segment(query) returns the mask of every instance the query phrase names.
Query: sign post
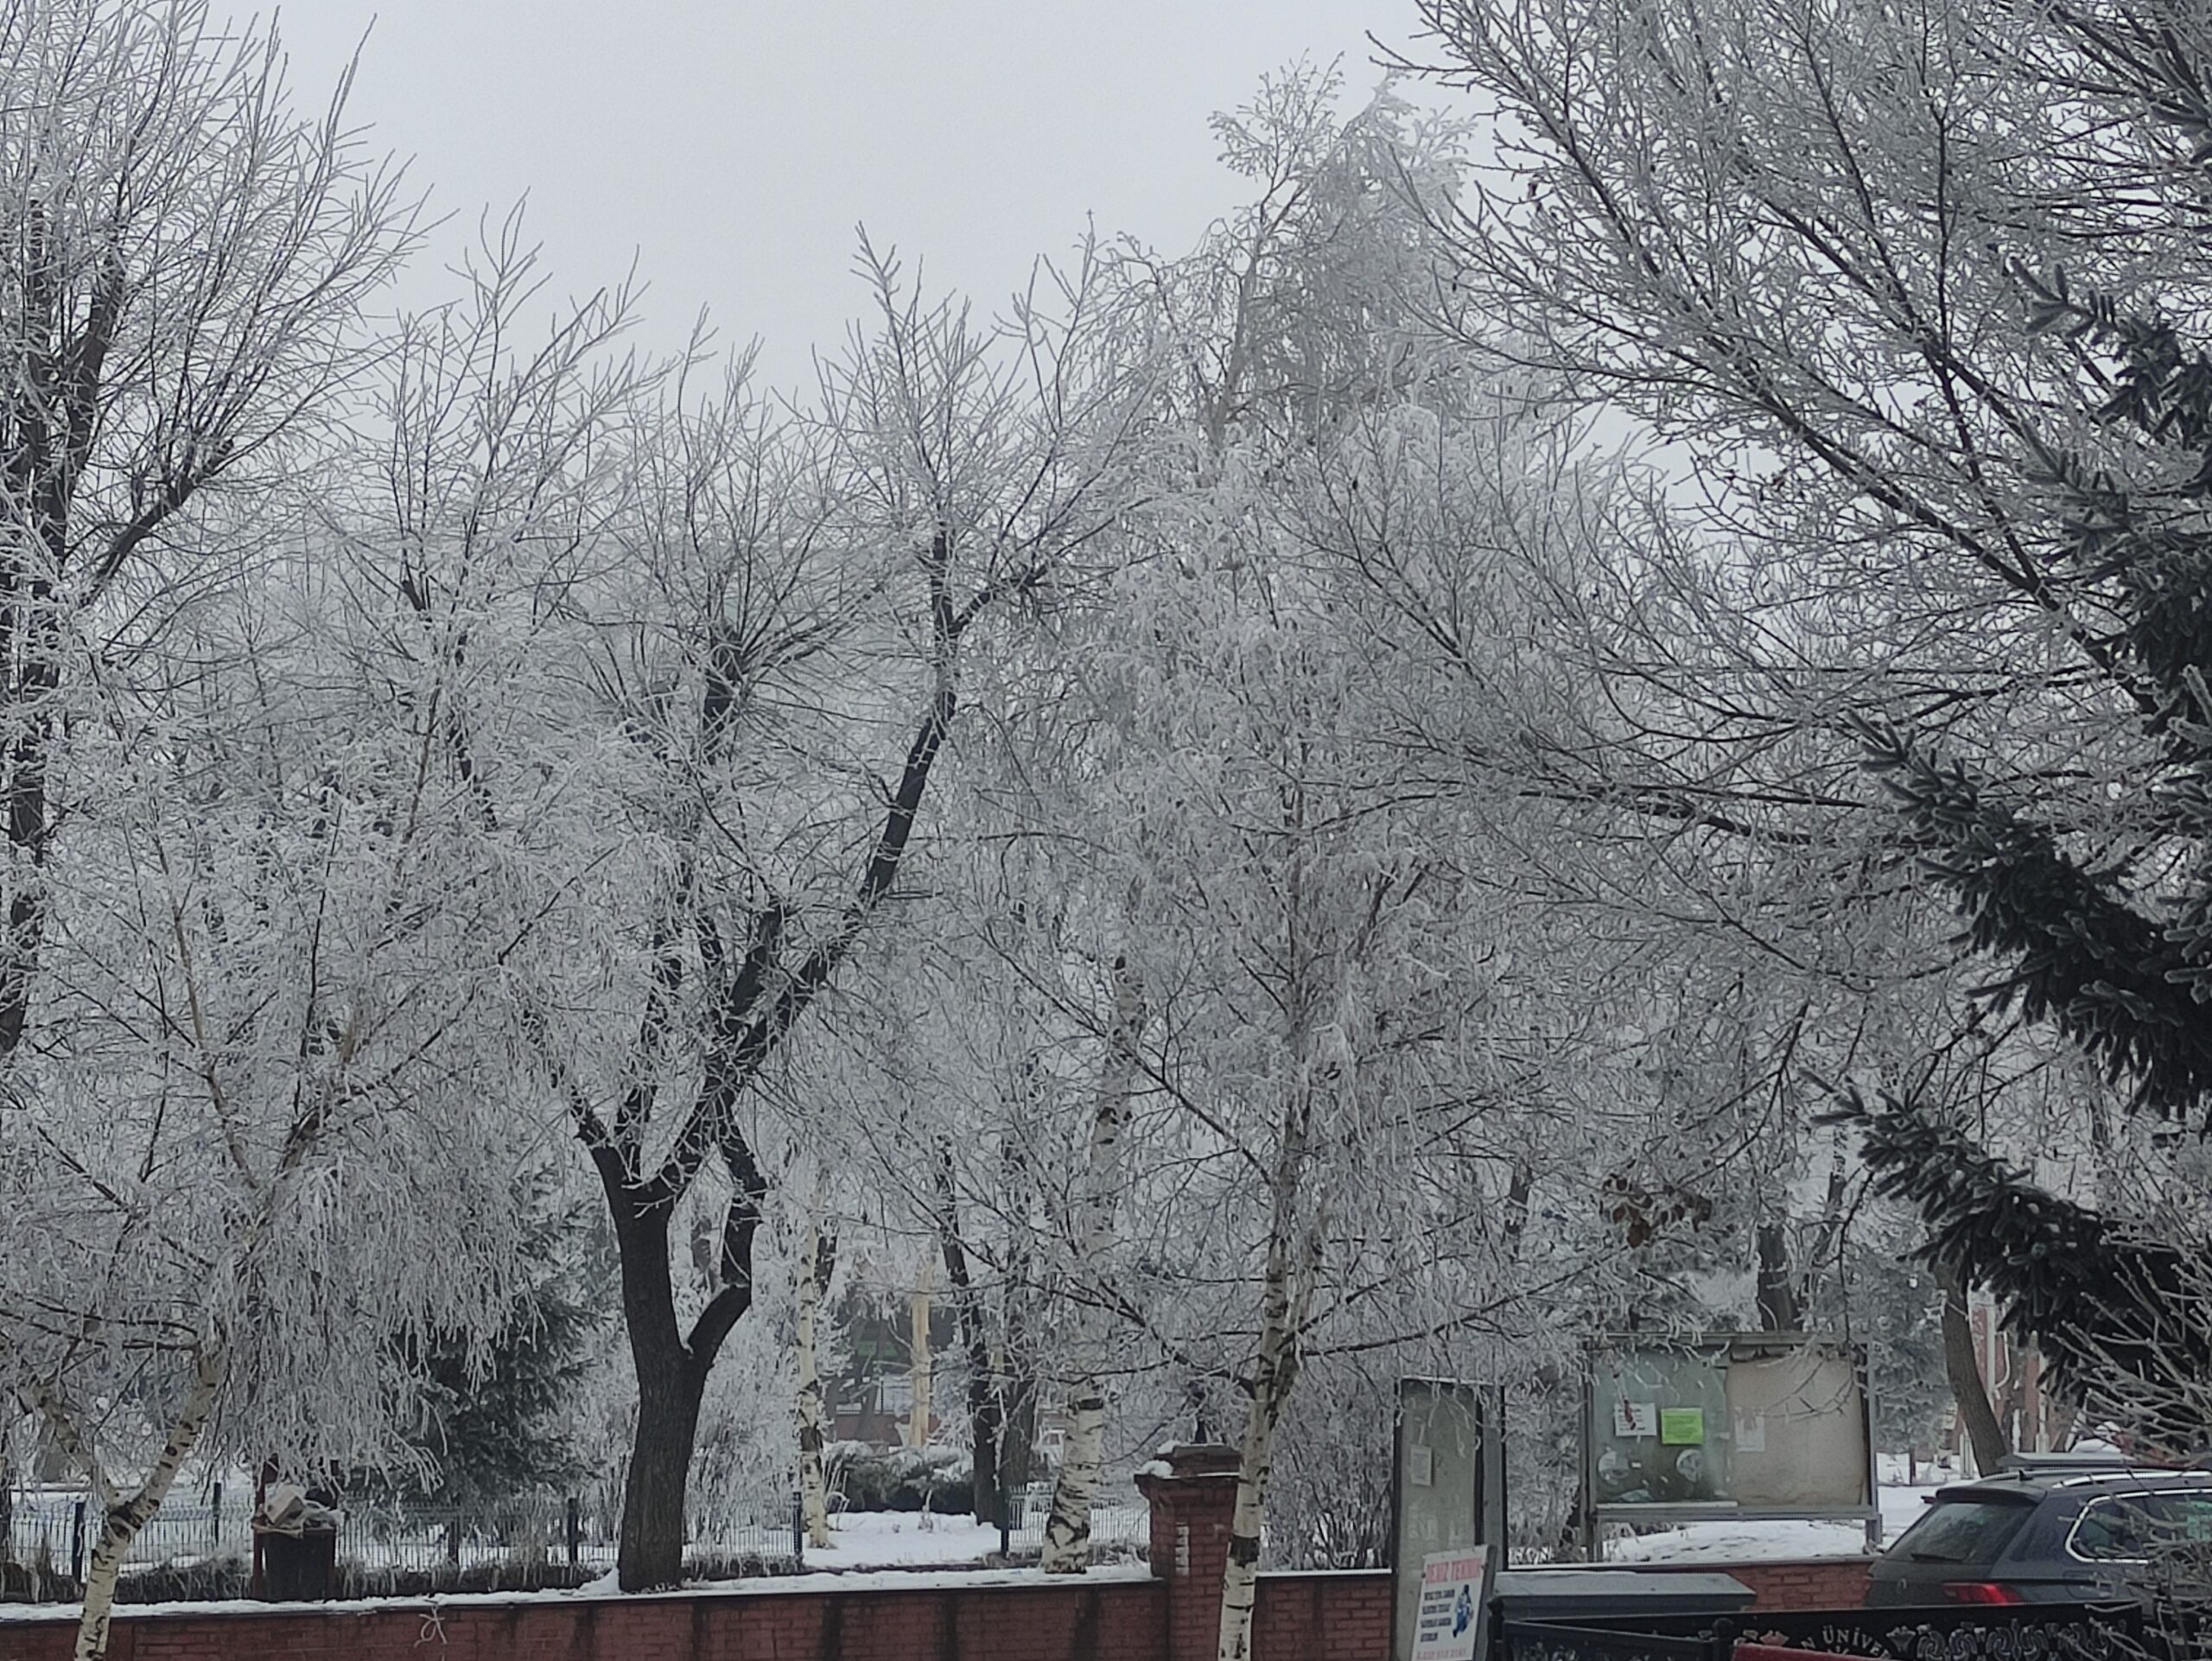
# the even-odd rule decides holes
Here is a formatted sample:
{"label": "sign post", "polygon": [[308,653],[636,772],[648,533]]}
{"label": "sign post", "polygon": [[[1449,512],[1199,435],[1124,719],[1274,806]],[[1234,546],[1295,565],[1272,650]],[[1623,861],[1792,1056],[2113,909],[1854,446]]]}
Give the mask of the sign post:
{"label": "sign post", "polygon": [[[1428,1630],[1432,1601],[1446,1581],[1431,1578],[1436,1564],[1483,1564],[1475,1578],[1480,1582],[1504,1550],[1504,1496],[1501,1390],[1459,1381],[1407,1378],[1400,1381],[1395,1437],[1389,1559],[1393,1573],[1392,1661],[1474,1661],[1475,1651],[1421,1650],[1420,1633]],[[1471,1595],[1475,1628],[1484,1626],[1488,1592],[1478,1583]]]}

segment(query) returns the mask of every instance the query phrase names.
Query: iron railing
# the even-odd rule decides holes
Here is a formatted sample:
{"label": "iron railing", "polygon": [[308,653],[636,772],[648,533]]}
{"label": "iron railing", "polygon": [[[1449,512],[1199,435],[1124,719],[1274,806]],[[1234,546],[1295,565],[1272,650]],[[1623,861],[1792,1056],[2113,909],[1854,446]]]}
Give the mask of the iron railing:
{"label": "iron railing", "polygon": [[[484,1563],[538,1561],[582,1569],[611,1568],[615,1558],[614,1521],[570,1496],[529,1495],[474,1508],[351,1501],[341,1510],[335,1556],[341,1568],[362,1575],[469,1569]],[[249,1503],[215,1486],[199,1497],[176,1496],[167,1501],[124,1550],[124,1573],[248,1563],[253,1552],[252,1518]],[[81,1491],[45,1487],[9,1491],[1,1505],[0,1563],[36,1571],[36,1581],[79,1581],[99,1536],[98,1504]],[[788,1512],[779,1500],[758,1513],[696,1518],[689,1543],[695,1551],[782,1568],[794,1554]]]}
{"label": "iron railing", "polygon": [[1875,1608],[1711,1615],[1611,1616],[1572,1624],[1497,1617],[1498,1661],[1729,1661],[1738,1641],[1892,1661],[2120,1661],[2146,1654],[2145,1612],[2139,1605],[2126,1603]]}
{"label": "iron railing", "polygon": [[[467,1577],[494,1568],[540,1566],[560,1571],[553,1583],[574,1584],[613,1568],[616,1556],[616,1515],[578,1496],[524,1495],[492,1505],[467,1509],[349,1499],[341,1511],[335,1556],[341,1583],[364,1591],[410,1588],[423,1576]],[[135,1576],[157,1577],[169,1588],[142,1594],[165,1598],[240,1595],[254,1547],[250,1496],[214,1485],[197,1493],[174,1493],[125,1550],[124,1596]],[[63,1601],[75,1597],[99,1531],[98,1505],[80,1490],[44,1486],[0,1491],[0,1592],[9,1597]],[[791,1572],[803,1565],[791,1502],[781,1496],[717,1506],[694,1518],[685,1554],[714,1575]],[[1107,1556],[1139,1555],[1149,1538],[1149,1516],[1142,1505],[1103,1506],[1092,1513],[1092,1546]],[[1042,1505],[1032,1505],[1008,1534],[1016,1557],[1040,1550],[1046,1517]],[[964,1518],[940,1516],[945,1527],[965,1526]]]}

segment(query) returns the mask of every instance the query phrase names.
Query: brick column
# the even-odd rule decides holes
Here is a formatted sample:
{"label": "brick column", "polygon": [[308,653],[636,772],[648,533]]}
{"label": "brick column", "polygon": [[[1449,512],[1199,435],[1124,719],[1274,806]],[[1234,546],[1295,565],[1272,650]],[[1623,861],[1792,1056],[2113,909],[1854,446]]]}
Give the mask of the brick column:
{"label": "brick column", "polygon": [[1168,1581],[1168,1661],[1210,1661],[1217,1652],[1221,1602],[1235,1504],[1239,1449],[1223,1444],[1181,1444],[1166,1450],[1162,1459],[1139,1471],[1135,1482],[1148,1504],[1150,1517],[1150,1561],[1153,1575]]}

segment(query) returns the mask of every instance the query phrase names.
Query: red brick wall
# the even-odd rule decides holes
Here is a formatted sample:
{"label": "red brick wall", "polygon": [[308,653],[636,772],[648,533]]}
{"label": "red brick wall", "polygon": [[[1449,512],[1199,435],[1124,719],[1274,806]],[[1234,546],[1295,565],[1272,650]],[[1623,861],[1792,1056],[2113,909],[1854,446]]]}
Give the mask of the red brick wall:
{"label": "red brick wall", "polygon": [[1759,1594],[1756,1608],[1780,1610],[1854,1608],[1863,1605],[1869,1585],[1869,1559],[1846,1558],[1804,1562],[1745,1564],[1730,1567],[1727,1571]]}
{"label": "red brick wall", "polygon": [[1387,1570],[1262,1575],[1255,1613],[1255,1661],[1388,1661],[1391,1620],[1391,1577]]}
{"label": "red brick wall", "polygon": [[1868,1584],[1870,1559],[1863,1557],[1743,1562],[1711,1562],[1639,1566],[1649,1572],[1726,1572],[1756,1594],[1755,1608],[1764,1610],[1853,1608],[1862,1607]]}
{"label": "red brick wall", "polygon": [[[1135,1481],[1150,1510],[1150,1565],[1166,1589],[1163,1661],[1191,1661],[1217,1654],[1224,1580],[1232,1530],[1238,1453],[1234,1448],[1211,1444],[1181,1447],[1166,1454],[1167,1471],[1156,1465],[1139,1473]],[[1259,1605],[1255,1591],[1255,1621],[1257,1626]]]}
{"label": "red brick wall", "polygon": [[[1195,1573],[1185,1581],[1144,1580],[728,1591],[628,1599],[569,1597],[525,1601],[321,1607],[118,1617],[111,1661],[1163,1661],[1212,1655],[1215,1619],[1205,1601],[1210,1587]],[[1391,1613],[1387,1571],[1263,1575],[1255,1615],[1256,1661],[1386,1661]],[[1752,1588],[1760,1610],[1858,1607],[1866,1587],[1866,1559],[1680,1566],[1681,1571],[1722,1569]],[[68,1661],[73,1621],[0,1621],[0,1661]],[[1217,1588],[1221,1550],[1202,1537],[1192,1557],[1210,1556]],[[1170,1651],[1171,1614],[1174,1638],[1191,1647]]]}
{"label": "red brick wall", "polygon": [[[111,1647],[111,1661],[1163,1661],[1165,1588],[1147,1580],[1035,1585],[791,1592],[751,1591],[628,1599],[563,1598],[512,1603],[451,1603],[390,1607],[118,1617]],[[71,1652],[73,1622],[0,1622],[0,1661],[66,1661]]]}

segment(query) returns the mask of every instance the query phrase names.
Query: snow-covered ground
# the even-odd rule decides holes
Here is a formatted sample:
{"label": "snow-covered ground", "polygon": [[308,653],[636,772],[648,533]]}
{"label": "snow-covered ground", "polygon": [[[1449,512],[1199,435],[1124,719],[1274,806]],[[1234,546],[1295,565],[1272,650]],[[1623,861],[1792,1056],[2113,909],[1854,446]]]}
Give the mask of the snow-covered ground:
{"label": "snow-covered ground", "polygon": [[[832,1518],[832,1544],[806,1547],[805,1567],[810,1573],[978,1569],[998,1556],[998,1528],[984,1528],[969,1518],[946,1518],[910,1511],[855,1511]],[[72,1510],[83,1496],[60,1487],[51,1498],[19,1492],[16,1507],[16,1562],[68,1562]],[[435,1564],[446,1556],[442,1526],[372,1531],[358,1519],[340,1543],[345,1558],[372,1569]],[[165,1531],[148,1531],[138,1548],[145,1562],[190,1567],[217,1541],[217,1522],[206,1507],[176,1506]],[[1103,1562],[1128,1558],[1150,1536],[1150,1513],[1140,1504],[1119,1504],[1090,1512],[1090,1536]],[[723,1525],[705,1548],[774,1557],[790,1553],[790,1527]],[[244,1507],[232,1506],[218,1545],[239,1558],[252,1548]],[[1045,1539],[1041,1510],[1012,1531],[1014,1555],[1033,1555]],[[472,1538],[459,1555],[467,1564],[511,1557],[514,1547]],[[584,1542],[581,1560],[612,1570],[616,1551],[610,1542]]]}
{"label": "snow-covered ground", "polygon": [[894,1566],[952,1565],[979,1562],[998,1551],[998,1531],[963,1517],[892,1512],[849,1513],[833,1519],[833,1544],[826,1548],[809,1545],[804,1556],[808,1569],[842,1569]]}
{"label": "snow-covered ground", "polygon": [[[1611,1541],[1602,1554],[1612,1562],[1707,1562],[1775,1560],[1855,1556],[1867,1550],[1861,1524],[1783,1520],[1716,1519]],[[1882,1485],[1878,1490],[1885,1543],[1892,1541],[1922,1513],[1927,1497],[1942,1483],[1959,1480],[1955,1473],[1923,1472],[1919,1485],[1909,1483],[1902,1459],[1892,1462],[1885,1455]]]}
{"label": "snow-covered ground", "polygon": [[[883,1571],[928,1572],[978,1568],[998,1554],[998,1532],[963,1518],[896,1512],[847,1513],[833,1519],[834,1542],[829,1548],[808,1548],[804,1568],[811,1574],[854,1575]],[[1610,1541],[1604,1552],[1605,1561],[1622,1563],[1749,1561],[1852,1556],[1865,1551],[1864,1531],[1858,1524],[1716,1519]],[[1955,1472],[1921,1470],[1917,1485],[1910,1481],[1903,1461],[1884,1458],[1880,1496],[1885,1541],[1892,1540],[1921,1513],[1927,1496],[1942,1482],[1959,1480]],[[1094,1535],[1109,1557],[1147,1538],[1148,1518],[1141,1505],[1107,1507],[1094,1515]],[[1037,1524],[1033,1521],[1015,1536],[1016,1550],[1037,1547]],[[800,1581],[779,1577],[774,1584],[789,1588]],[[16,1619],[28,1616],[29,1607],[9,1610]],[[42,1606],[38,1613],[51,1615],[56,1607]],[[583,1588],[584,1595],[604,1588]]]}
{"label": "snow-covered ground", "polygon": [[[998,1554],[998,1532],[962,1517],[887,1512],[842,1514],[832,1518],[834,1544],[805,1552],[807,1568],[830,1569],[978,1564]],[[226,1507],[188,1500],[168,1505],[136,1542],[125,1562],[125,1575],[152,1566],[188,1567],[208,1556],[245,1557],[251,1550],[249,1511],[237,1499]],[[339,1545],[341,1559],[372,1569],[432,1568],[447,1560],[445,1512],[430,1511],[402,1523],[365,1511],[348,1515]],[[91,1503],[79,1489],[16,1489],[11,1511],[13,1561],[68,1562],[76,1535],[75,1508]],[[789,1524],[729,1518],[698,1544],[700,1550],[773,1557],[789,1554]],[[558,1556],[563,1529],[557,1505],[534,1518],[534,1531],[501,1540],[470,1534],[460,1547],[459,1561],[466,1565],[510,1558],[524,1537]],[[1107,1557],[1121,1555],[1148,1537],[1148,1515],[1141,1504],[1102,1506],[1093,1512],[1093,1537]],[[1014,1532],[1013,1544],[1017,1556],[1040,1549],[1046,1513],[1035,1507]],[[611,1541],[586,1539],[580,1555],[584,1562],[611,1566],[615,1550]]]}
{"label": "snow-covered ground", "polygon": [[[808,1569],[841,1570],[874,1568],[938,1566],[980,1563],[998,1553],[998,1531],[963,1518],[891,1512],[842,1514],[832,1519],[834,1543],[830,1548],[808,1547],[804,1557]],[[1107,1554],[1148,1539],[1149,1516],[1142,1506],[1113,1506],[1093,1511],[1093,1539]],[[1041,1523],[1016,1531],[1014,1543],[1017,1550],[1037,1549]]]}
{"label": "snow-covered ground", "polygon": [[[849,1513],[834,1519],[835,1542],[830,1548],[808,1548],[804,1564],[809,1570],[839,1572],[864,1569],[942,1568],[982,1564],[998,1553],[998,1532],[963,1518],[903,1513]],[[1865,1551],[1864,1529],[1858,1524],[1716,1519],[1611,1543],[1605,1555],[1608,1561],[1624,1562],[1777,1559],[1853,1556]],[[1920,1514],[1928,1496],[1941,1481],[1957,1480],[1955,1473],[1925,1473],[1920,1486],[1909,1486],[1901,1467],[1880,1490],[1885,1541],[1892,1540]],[[1093,1515],[1094,1537],[1103,1549],[1132,1546],[1147,1538],[1148,1517],[1142,1506],[1108,1507]],[[1036,1550],[1039,1531],[1033,1524],[1015,1536],[1016,1550]]]}

